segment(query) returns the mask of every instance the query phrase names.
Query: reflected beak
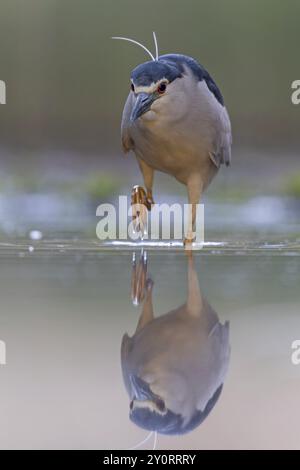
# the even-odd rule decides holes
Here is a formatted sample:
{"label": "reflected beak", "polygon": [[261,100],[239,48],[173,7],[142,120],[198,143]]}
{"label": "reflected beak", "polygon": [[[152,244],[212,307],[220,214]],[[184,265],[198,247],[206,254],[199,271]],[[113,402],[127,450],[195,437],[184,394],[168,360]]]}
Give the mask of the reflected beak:
{"label": "reflected beak", "polygon": [[133,408],[133,402],[136,401],[140,402],[151,401],[156,408],[156,411],[161,414],[165,414],[167,412],[164,400],[159,396],[152,392],[150,386],[142,379],[135,375],[131,375],[130,377],[132,390],[134,395],[130,405],[131,409]]}
{"label": "reflected beak", "polygon": [[153,394],[148,384],[136,375],[131,375],[131,385],[136,399],[141,400],[152,400],[153,398]]}
{"label": "reflected beak", "polygon": [[130,117],[130,121],[133,122],[149,110],[150,110],[152,104],[154,100],[155,99],[153,94],[143,93],[139,93],[136,98],[136,100]]}

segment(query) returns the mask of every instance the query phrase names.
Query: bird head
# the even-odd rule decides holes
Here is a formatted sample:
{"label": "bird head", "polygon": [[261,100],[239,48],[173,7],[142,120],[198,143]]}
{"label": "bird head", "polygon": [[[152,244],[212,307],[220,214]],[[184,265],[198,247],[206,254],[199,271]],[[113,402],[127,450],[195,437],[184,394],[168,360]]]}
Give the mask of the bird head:
{"label": "bird head", "polygon": [[[178,120],[187,113],[189,109],[195,105],[194,100],[196,95],[195,91],[199,82],[205,82],[207,88],[221,106],[224,106],[224,102],[223,97],[218,87],[210,75],[203,66],[191,57],[180,54],[168,54],[159,56],[158,51],[158,46],[155,33],[153,33],[154,42],[156,51],[155,56],[142,44],[132,39],[121,37],[113,37],[113,39],[119,39],[131,42],[139,46],[145,50],[152,59],[137,66],[131,73],[131,92],[133,95],[133,105],[130,120],[133,124],[138,118],[146,116],[151,120],[156,116],[160,114],[164,114],[168,116],[168,120],[174,121]],[[153,113],[145,114],[150,110],[155,112]]]}
{"label": "bird head", "polygon": [[[158,47],[155,33],[153,33],[156,51],[155,56],[142,44],[132,39],[121,37],[115,37],[112,39],[119,39],[131,42],[141,47],[148,53],[152,60],[143,63],[134,68],[131,74],[131,81],[130,85],[132,96],[132,109],[130,117],[131,124],[139,118],[145,116],[148,111],[154,111],[157,116],[162,111],[176,120],[184,113],[192,103],[190,99],[193,97],[193,88],[203,77],[204,70],[193,58],[179,54],[158,55]],[[148,113],[147,118],[150,117]]]}
{"label": "bird head", "polygon": [[201,411],[195,408],[188,418],[184,414],[184,407],[178,405],[174,411],[167,405],[165,399],[151,390],[151,386],[147,382],[135,375],[131,375],[131,385],[134,395],[130,403],[130,420],[143,429],[152,431],[156,431],[162,434],[172,435],[179,434],[184,434],[191,431],[201,424],[210,412],[216,403],[222,391],[222,385],[218,387],[214,394],[206,405],[205,409]]}
{"label": "bird head", "polygon": [[149,61],[141,64],[134,69],[131,74],[131,91],[134,103],[130,119],[132,123],[151,109],[157,109],[163,103],[167,102],[174,91],[175,81],[182,77],[182,73],[176,64],[159,57],[157,61]]}
{"label": "bird head", "polygon": [[136,375],[131,375],[130,380],[131,383],[132,397],[130,404],[130,419],[140,427],[149,430],[154,430],[162,433],[169,434],[171,430],[180,428],[181,421],[181,417],[166,407],[166,403],[163,397],[156,393],[151,389],[151,385],[141,378]]}

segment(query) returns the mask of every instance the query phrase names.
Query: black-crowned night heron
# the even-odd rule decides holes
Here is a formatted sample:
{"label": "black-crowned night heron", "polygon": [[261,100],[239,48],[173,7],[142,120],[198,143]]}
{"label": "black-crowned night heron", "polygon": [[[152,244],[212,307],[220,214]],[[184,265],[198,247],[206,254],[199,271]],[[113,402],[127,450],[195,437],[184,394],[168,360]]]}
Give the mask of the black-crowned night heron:
{"label": "black-crowned night heron", "polygon": [[[152,192],[154,170],[158,170],[172,175],[180,182],[187,186],[188,200],[192,208],[189,234],[194,227],[196,214],[196,205],[200,200],[201,195],[217,172],[221,164],[229,165],[231,158],[231,145],[232,141],[230,121],[221,92],[212,78],[202,65],[192,58],[182,54],[170,54],[159,56],[155,33],[153,33],[156,50],[155,58],[145,46],[131,39],[117,37],[113,39],[122,39],[135,43],[147,51],[152,60],[139,65],[131,72],[131,89],[124,108],[121,128],[123,148],[125,152],[132,150],[135,154],[143,176],[146,189],[146,203],[149,207],[153,203]],[[193,241],[187,236],[186,241]]]}
{"label": "black-crowned night heron", "polygon": [[[192,256],[188,260],[188,293],[186,303],[159,317],[154,317],[152,298],[153,282],[145,282],[146,292],[142,310],[136,330],[133,336],[124,335],[121,350],[121,357],[123,377],[130,402],[130,419],[140,427],[163,434],[183,434],[200,425],[214,407],[221,393],[227,370],[230,356],[229,335],[229,323],[221,324],[216,313],[201,294]],[[143,283],[146,277],[146,263],[143,255],[139,272],[142,279],[136,280],[137,270],[134,262],[133,277],[138,284]],[[145,271],[142,275],[142,265]]]}

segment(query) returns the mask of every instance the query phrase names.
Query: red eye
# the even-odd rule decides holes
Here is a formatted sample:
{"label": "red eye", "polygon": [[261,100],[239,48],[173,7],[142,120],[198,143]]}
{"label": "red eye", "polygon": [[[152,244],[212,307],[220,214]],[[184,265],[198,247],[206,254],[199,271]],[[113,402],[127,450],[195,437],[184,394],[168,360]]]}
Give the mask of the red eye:
{"label": "red eye", "polygon": [[165,82],[161,82],[157,89],[157,90],[159,94],[163,94],[166,91],[167,85]]}

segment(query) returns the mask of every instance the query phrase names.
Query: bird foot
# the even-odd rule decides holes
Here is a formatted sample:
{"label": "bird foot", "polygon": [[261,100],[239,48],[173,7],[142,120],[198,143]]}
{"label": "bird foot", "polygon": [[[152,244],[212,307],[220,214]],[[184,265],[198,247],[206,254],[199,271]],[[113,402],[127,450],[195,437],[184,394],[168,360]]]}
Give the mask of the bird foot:
{"label": "bird foot", "polygon": [[195,237],[187,236],[189,237],[185,237],[183,241],[184,248],[187,250],[191,250],[192,249],[192,245],[195,240]]}
{"label": "bird foot", "polygon": [[136,233],[141,232],[143,235],[146,231],[147,227],[147,210],[151,211],[151,206],[153,203],[152,194],[146,193],[143,187],[137,185],[132,188],[131,195],[132,216],[133,222],[133,226]]}

